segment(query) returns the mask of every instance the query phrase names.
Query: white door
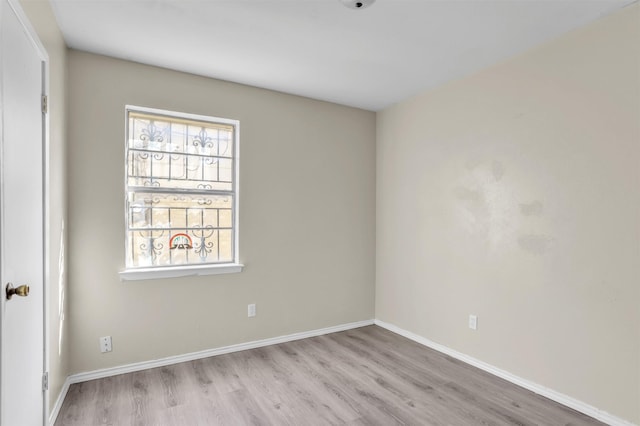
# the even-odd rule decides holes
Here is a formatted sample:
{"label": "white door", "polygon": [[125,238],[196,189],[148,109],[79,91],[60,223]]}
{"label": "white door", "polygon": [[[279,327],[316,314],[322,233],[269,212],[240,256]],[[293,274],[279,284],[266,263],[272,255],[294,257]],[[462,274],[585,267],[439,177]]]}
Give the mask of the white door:
{"label": "white door", "polygon": [[[0,165],[0,286],[1,299],[0,316],[0,425],[5,426],[21,426],[42,425],[44,420],[44,396],[42,382],[44,367],[44,298],[43,189],[43,154],[44,130],[42,108],[43,78],[43,57],[33,38],[23,24],[22,15],[11,0],[0,0],[0,108],[1,112],[0,131],[1,154]],[[8,282],[14,286],[29,285],[28,296],[15,295],[9,300],[5,290]]]}

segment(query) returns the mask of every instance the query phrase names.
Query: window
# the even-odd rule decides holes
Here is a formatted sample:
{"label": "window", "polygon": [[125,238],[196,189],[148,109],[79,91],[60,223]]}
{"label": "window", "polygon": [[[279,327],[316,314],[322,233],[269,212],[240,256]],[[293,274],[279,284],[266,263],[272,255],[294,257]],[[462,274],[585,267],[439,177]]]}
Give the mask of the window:
{"label": "window", "polygon": [[238,262],[238,143],[239,121],[128,106],[126,110],[126,269],[121,274],[122,279],[140,279],[167,276],[178,276],[227,272],[238,272],[242,266]]}

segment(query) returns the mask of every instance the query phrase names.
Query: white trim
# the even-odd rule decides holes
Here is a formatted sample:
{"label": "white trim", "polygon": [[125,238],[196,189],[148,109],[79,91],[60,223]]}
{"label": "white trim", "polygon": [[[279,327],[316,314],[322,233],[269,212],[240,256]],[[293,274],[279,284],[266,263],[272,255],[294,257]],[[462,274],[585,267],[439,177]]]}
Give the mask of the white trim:
{"label": "white trim", "polygon": [[[51,220],[50,175],[51,170],[50,157],[50,120],[49,105],[43,115],[43,186],[43,280],[43,319],[44,341],[44,372],[47,376],[47,386],[44,390],[43,394],[44,402],[44,417],[43,421],[45,424],[50,410],[49,403],[50,393],[49,389],[50,369],[50,329],[49,312],[51,280],[50,269],[51,265],[50,258],[51,254],[50,245]],[[49,100],[49,64],[48,59],[43,61],[43,86],[42,90],[43,94],[46,98],[48,106]]]}
{"label": "white trim", "polygon": [[[217,274],[241,272],[242,268],[239,258],[239,190],[240,120],[187,113],[162,109],[136,106],[127,104],[125,108],[125,158],[129,156],[129,114],[133,112],[150,114],[167,118],[168,120],[175,119],[184,119],[204,122],[214,124],[223,124],[233,127],[233,155],[232,159],[233,175],[232,190],[213,190],[209,191],[212,195],[221,194],[233,197],[232,231],[233,235],[233,260],[229,263],[213,265],[207,265],[210,269],[204,268],[198,269],[198,273],[188,270],[196,265],[186,265],[177,267],[144,268],[127,268],[119,273],[122,280],[135,280]],[[132,189],[128,183],[128,165],[125,161],[124,175],[125,191],[124,209],[126,230],[125,237],[125,265],[129,265],[132,258],[129,227],[129,193],[140,189]],[[184,190],[165,188],[167,193],[179,193]],[[160,270],[164,272],[153,272]]]}
{"label": "white trim", "polygon": [[119,272],[120,279],[123,281],[130,280],[142,280],[194,276],[213,275],[218,274],[237,273],[242,271],[244,265],[240,264],[222,264],[218,265],[212,264],[210,265],[196,265],[152,268],[147,268],[129,269]]}
{"label": "white trim", "polygon": [[53,426],[56,421],[71,384],[69,377],[68,376],[63,385],[50,414],[48,420],[48,425]]}
{"label": "white trim", "polygon": [[75,374],[69,376],[67,381],[71,384],[128,373],[175,364],[209,357],[273,345],[353,329],[375,324],[373,320],[364,320],[310,331],[302,332],[238,344],[179,355],[153,360],[135,363],[109,368]]}
{"label": "white trim", "polygon": [[[50,271],[51,264],[50,260],[51,254],[50,245],[51,221],[50,174],[51,170],[50,139],[50,79],[48,54],[45,49],[46,56],[42,64],[43,79],[42,96],[46,98],[47,106],[43,113],[43,172],[43,273],[43,305],[44,355],[43,375],[47,375],[47,386],[44,390],[43,395],[44,400],[43,417],[43,424],[45,424],[49,414],[50,406],[49,402],[50,394],[50,325],[49,317],[50,295],[51,280]],[[41,98],[41,110],[43,105]]]}
{"label": "white trim", "polygon": [[235,126],[239,125],[239,120],[203,115],[182,112],[156,108],[144,107],[127,104],[125,107],[126,111],[132,111],[151,114],[164,116],[168,118],[174,118],[176,117],[191,120],[209,122],[216,124],[221,124],[219,123]]}
{"label": "white trim", "polygon": [[229,120],[234,122],[234,162],[233,160],[234,174],[233,188],[234,196],[234,209],[232,217],[234,238],[233,244],[234,258],[233,256],[234,262],[239,263],[240,261],[239,243],[240,241],[239,237],[240,227],[239,219],[240,205],[240,174],[239,170],[240,164],[240,120]]}
{"label": "white trim", "polygon": [[17,0],[7,0],[7,1],[19,20],[26,31],[27,35],[30,39],[33,44],[38,51],[40,55],[41,60],[48,63],[49,59],[48,53],[41,41],[35,29],[29,20],[21,5],[21,2]]}
{"label": "white trim", "polygon": [[375,319],[374,324],[379,326],[437,351],[450,356],[510,382],[556,402],[580,412],[612,426],[636,426],[632,423],[622,419],[581,401],[518,376],[457,351],[391,324]]}

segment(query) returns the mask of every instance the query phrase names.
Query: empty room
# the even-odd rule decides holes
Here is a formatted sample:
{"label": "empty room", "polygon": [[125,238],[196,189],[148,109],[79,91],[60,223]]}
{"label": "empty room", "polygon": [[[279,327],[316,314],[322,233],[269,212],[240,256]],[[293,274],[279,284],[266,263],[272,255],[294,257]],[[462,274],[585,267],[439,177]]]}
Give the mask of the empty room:
{"label": "empty room", "polygon": [[0,0],[0,273],[3,288],[0,309],[0,426],[187,425],[640,425],[640,2],[629,0]]}

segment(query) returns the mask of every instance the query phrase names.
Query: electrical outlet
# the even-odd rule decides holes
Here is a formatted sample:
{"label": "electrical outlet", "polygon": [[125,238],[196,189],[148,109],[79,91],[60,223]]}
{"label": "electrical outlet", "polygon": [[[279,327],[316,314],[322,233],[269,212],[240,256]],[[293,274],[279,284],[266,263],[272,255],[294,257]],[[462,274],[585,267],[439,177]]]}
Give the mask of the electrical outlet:
{"label": "electrical outlet", "polygon": [[248,307],[248,317],[255,317],[256,315],[256,304],[249,304]]}
{"label": "electrical outlet", "polygon": [[469,315],[468,325],[470,329],[475,330],[477,330],[478,320],[477,316],[475,315]]}
{"label": "electrical outlet", "polygon": [[112,350],[112,343],[111,336],[100,337],[100,349],[102,353],[109,352],[113,351]]}

